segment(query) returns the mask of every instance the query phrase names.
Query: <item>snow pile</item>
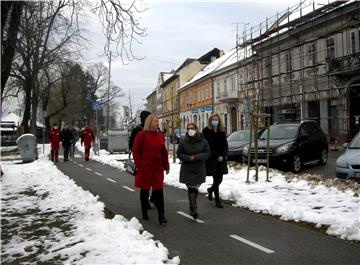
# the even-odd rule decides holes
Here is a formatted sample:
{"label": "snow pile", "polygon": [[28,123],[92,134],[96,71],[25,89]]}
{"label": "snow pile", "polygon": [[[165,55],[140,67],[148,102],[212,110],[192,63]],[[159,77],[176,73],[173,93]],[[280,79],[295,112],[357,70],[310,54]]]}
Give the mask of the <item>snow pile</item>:
{"label": "snow pile", "polygon": [[168,250],[159,242],[153,240],[151,234],[143,230],[142,226],[137,219],[133,218],[129,221],[117,214],[113,219],[104,219],[104,204],[90,193],[77,186],[74,181],[70,179],[57,169],[55,165],[44,156],[33,163],[24,164],[2,163],[3,170],[5,174],[2,178],[2,199],[1,203],[2,213],[2,262],[7,263],[25,261],[47,263],[66,263],[87,264],[91,263],[114,264],[147,264],[180,263],[178,256],[169,261]]}

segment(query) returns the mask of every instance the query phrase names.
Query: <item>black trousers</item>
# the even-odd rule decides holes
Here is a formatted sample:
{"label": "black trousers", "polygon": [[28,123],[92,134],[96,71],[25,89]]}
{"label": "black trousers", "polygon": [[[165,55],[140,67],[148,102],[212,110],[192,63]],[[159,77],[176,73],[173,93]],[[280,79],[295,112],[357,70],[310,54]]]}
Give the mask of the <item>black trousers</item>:
{"label": "black trousers", "polygon": [[69,153],[70,147],[70,145],[63,145],[64,155],[64,159],[67,160],[68,160]]}
{"label": "black trousers", "polygon": [[[156,207],[159,214],[160,216],[161,214],[163,215],[165,210],[164,207],[164,200],[163,189],[159,189],[161,190],[153,190],[152,193],[152,200],[154,203]],[[141,189],[140,192],[140,196],[141,208],[143,213],[147,212],[147,209],[149,201],[149,190],[143,189]]]}
{"label": "black trousers", "polygon": [[222,168],[221,167],[221,163],[217,163],[214,175],[213,176],[213,183],[211,187],[210,186],[210,191],[214,192],[215,198],[216,201],[220,201],[219,192],[219,187],[222,182],[223,178]]}

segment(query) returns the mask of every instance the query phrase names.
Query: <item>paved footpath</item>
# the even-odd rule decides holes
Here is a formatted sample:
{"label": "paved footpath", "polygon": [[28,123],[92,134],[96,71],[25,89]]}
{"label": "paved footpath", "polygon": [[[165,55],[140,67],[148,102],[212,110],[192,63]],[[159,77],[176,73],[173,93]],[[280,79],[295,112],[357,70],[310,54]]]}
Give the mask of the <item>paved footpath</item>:
{"label": "paved footpath", "polygon": [[151,233],[167,247],[171,257],[179,255],[182,264],[322,264],[360,264],[360,245],[316,232],[266,216],[227,205],[222,209],[214,208],[214,202],[209,202],[205,196],[199,195],[198,202],[199,220],[195,221],[188,216],[188,203],[186,191],[167,186],[164,187],[166,214],[168,221],[167,226],[159,226],[156,209],[149,210],[150,221],[142,221],[139,198],[139,191],[133,188],[133,176],[114,168],[91,160],[87,162],[80,158],[76,158],[67,162],[62,162],[55,164],[63,173],[74,179],[77,184],[95,195],[99,196],[101,201],[105,203],[106,207],[116,214],[120,214],[127,218],[137,217],[143,225],[144,229]]}

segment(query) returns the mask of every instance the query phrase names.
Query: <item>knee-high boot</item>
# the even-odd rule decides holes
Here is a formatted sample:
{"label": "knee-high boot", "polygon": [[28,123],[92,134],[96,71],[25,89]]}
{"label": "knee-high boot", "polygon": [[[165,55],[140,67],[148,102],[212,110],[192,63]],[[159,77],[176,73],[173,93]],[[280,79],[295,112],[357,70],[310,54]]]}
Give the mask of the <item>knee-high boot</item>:
{"label": "knee-high boot", "polygon": [[197,197],[197,189],[191,188],[189,188],[188,191],[189,200],[190,214],[195,219],[197,219],[198,215],[197,208],[197,201],[196,203]]}
{"label": "knee-high boot", "polygon": [[161,189],[159,190],[153,190],[152,194],[154,202],[158,212],[158,219],[160,224],[167,223],[167,221],[164,214],[165,210],[164,205],[164,201],[163,190]]}
{"label": "knee-high boot", "polygon": [[140,198],[142,214],[143,220],[149,220],[148,211],[147,213],[148,207],[149,190],[141,189],[140,192]]}

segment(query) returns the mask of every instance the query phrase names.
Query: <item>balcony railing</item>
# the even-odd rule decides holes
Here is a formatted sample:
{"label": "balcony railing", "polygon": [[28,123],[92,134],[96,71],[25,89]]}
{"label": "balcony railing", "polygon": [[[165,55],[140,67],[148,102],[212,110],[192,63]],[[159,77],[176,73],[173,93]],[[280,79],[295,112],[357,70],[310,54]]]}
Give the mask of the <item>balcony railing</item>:
{"label": "balcony railing", "polygon": [[327,60],[328,72],[330,75],[348,75],[360,71],[360,53],[354,53],[356,54],[352,54],[336,58],[328,58]]}
{"label": "balcony railing", "polygon": [[235,89],[235,91],[228,91],[225,93],[220,94],[219,96],[219,100],[222,101],[226,101],[237,100],[238,98],[238,93]]}

